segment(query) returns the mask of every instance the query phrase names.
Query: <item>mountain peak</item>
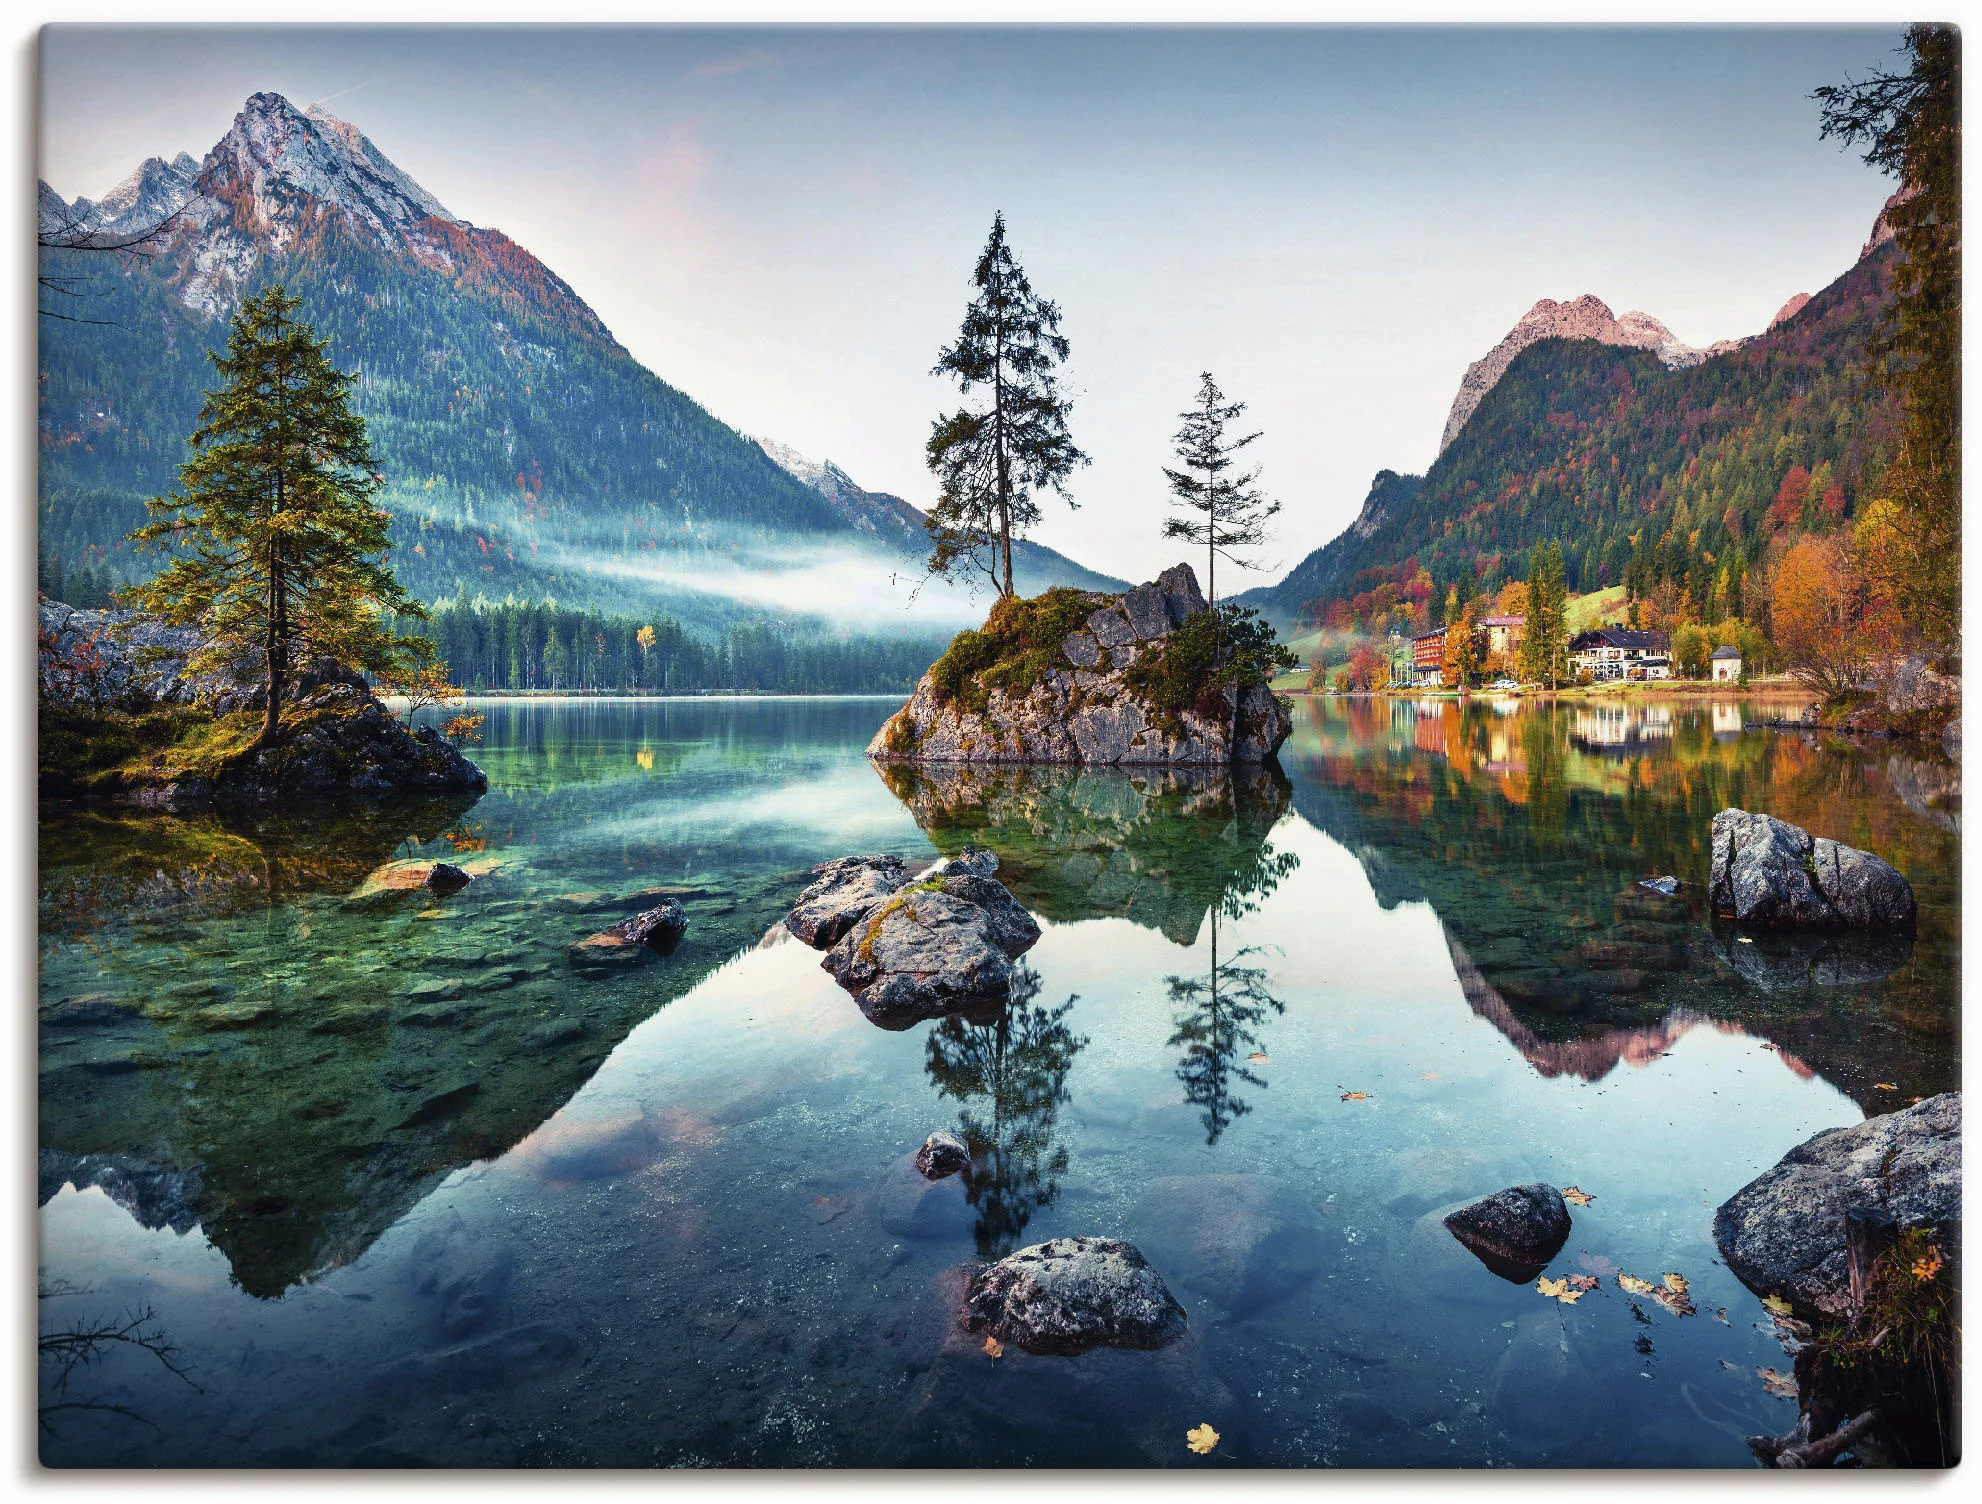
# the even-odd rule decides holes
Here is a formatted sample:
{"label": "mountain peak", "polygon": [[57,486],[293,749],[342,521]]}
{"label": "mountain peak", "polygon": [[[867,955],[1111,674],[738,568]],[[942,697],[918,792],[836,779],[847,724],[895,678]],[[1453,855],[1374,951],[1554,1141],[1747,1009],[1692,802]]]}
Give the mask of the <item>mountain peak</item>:
{"label": "mountain peak", "polygon": [[201,176],[202,187],[209,193],[233,184],[249,191],[258,210],[274,209],[274,200],[302,194],[352,215],[384,240],[395,239],[418,220],[428,216],[460,224],[441,203],[384,156],[357,128],[326,113],[318,105],[301,112],[281,94],[265,92],[251,95],[222,140],[209,155]]}

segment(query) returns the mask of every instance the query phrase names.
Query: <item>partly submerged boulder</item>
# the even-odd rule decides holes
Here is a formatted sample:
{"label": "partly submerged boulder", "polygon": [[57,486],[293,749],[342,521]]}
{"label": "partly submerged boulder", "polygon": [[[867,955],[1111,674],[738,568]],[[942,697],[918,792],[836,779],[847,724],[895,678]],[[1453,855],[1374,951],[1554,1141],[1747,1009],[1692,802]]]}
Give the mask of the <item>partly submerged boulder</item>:
{"label": "partly submerged boulder", "polygon": [[665,955],[671,952],[687,929],[687,917],[680,903],[670,899],[656,907],[639,913],[573,945],[569,952],[572,965],[582,968],[631,966],[649,955]]}
{"label": "partly submerged boulder", "polygon": [[835,944],[853,925],[911,880],[911,873],[902,858],[891,855],[845,856],[814,867],[814,881],[802,891],[785,921],[786,928],[801,941],[818,949]]}
{"label": "partly submerged boulder", "polygon": [[1030,600],[1000,600],[983,629],[960,634],[941,660],[922,676],[909,703],[883,726],[867,750],[879,761],[1203,765],[1261,762],[1271,758],[1292,729],[1288,713],[1259,676],[1240,674],[1220,648],[1218,619],[1206,604],[1189,564],[1180,564],[1120,596],[1058,587]]}
{"label": "partly submerged boulder", "polygon": [[1443,1220],[1446,1227],[1493,1272],[1513,1282],[1526,1283],[1534,1279],[1565,1245],[1572,1226],[1562,1193],[1546,1183],[1538,1182],[1504,1189],[1450,1213]]}
{"label": "partly submerged boulder", "polygon": [[1917,916],[1914,895],[1905,878],[1879,857],[1811,834],[1772,816],[1725,808],[1713,818],[1709,901],[1715,915],[1755,928],[1824,927],[1911,929]]}
{"label": "partly submerged boulder", "polygon": [[938,1131],[930,1134],[913,1159],[917,1170],[926,1179],[933,1181],[943,1179],[969,1169],[972,1161],[968,1143],[959,1135],[946,1131]]}
{"label": "partly submerged boulder", "polygon": [[855,997],[863,1013],[879,1027],[899,1030],[926,1019],[1008,999],[1019,972],[1015,960],[1036,942],[1040,933],[1037,923],[997,880],[970,874],[938,875],[895,892],[841,937],[821,963]]}
{"label": "partly submerged boulder", "polygon": [[1718,1208],[1713,1221],[1714,1238],[1729,1269],[1756,1294],[1786,1296],[1801,1316],[1842,1314],[1850,1300],[1846,1214],[1866,1210],[1879,1212],[1901,1227],[1930,1226],[1946,1238],[1958,1238],[1961,1215],[1961,1093],[1951,1091],[1899,1111],[1821,1133],[1788,1152],[1775,1166],[1742,1188]]}
{"label": "partly submerged boulder", "polygon": [[1072,1355],[1103,1346],[1152,1349],[1171,1343],[1185,1331],[1187,1314],[1133,1244],[1110,1238],[1058,1238],[1019,1250],[977,1272],[965,1293],[961,1320],[965,1331],[984,1334],[1034,1353]]}

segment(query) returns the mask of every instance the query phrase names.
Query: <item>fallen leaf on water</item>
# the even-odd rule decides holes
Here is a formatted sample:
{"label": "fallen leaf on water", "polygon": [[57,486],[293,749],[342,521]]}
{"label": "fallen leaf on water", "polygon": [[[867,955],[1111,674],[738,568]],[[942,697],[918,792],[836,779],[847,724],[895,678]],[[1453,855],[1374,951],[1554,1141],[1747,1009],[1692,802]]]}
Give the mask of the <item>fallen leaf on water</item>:
{"label": "fallen leaf on water", "polygon": [[1680,1317],[1690,1316],[1696,1314],[1696,1308],[1685,1295],[1666,1288],[1660,1288],[1652,1292],[1653,1298],[1657,1303],[1674,1315]]}
{"label": "fallen leaf on water", "polygon": [[1772,1368],[1759,1367],[1755,1370],[1768,1392],[1776,1397],[1797,1398],[1797,1385],[1792,1375],[1783,1373]]}
{"label": "fallen leaf on water", "polygon": [[1726,1308],[1718,1308],[1715,1312],[1715,1319],[1722,1324],[1731,1324],[1728,1319]]}
{"label": "fallen leaf on water", "polygon": [[1618,1272],[1615,1263],[1605,1256],[1592,1254],[1586,1251],[1579,1251],[1576,1262],[1581,1267],[1600,1277]]}
{"label": "fallen leaf on water", "polygon": [[1249,1063],[1258,1064],[1266,1064],[1270,1063],[1270,1057],[1266,1054],[1262,1052],[1254,1052],[1247,1057]]}
{"label": "fallen leaf on water", "polygon": [[1651,1294],[1655,1288],[1652,1284],[1628,1273],[1620,1272],[1617,1276],[1617,1284],[1621,1289],[1634,1294]]}
{"label": "fallen leaf on water", "polygon": [[1570,1275],[1568,1281],[1571,1287],[1581,1291],[1587,1291],[1597,1289],[1601,1281],[1595,1276],[1586,1274]]}
{"label": "fallen leaf on water", "polygon": [[1359,1091],[1342,1092],[1341,1101],[1363,1101],[1369,1098],[1370,1093]]}
{"label": "fallen leaf on water", "polygon": [[1210,1453],[1216,1446],[1220,1438],[1219,1433],[1206,1423],[1187,1431],[1187,1445],[1192,1452],[1201,1455]]}
{"label": "fallen leaf on water", "polygon": [[1763,1298],[1762,1305],[1775,1316],[1789,1316],[1793,1309],[1791,1303],[1784,1297],[1772,1294]]}
{"label": "fallen leaf on water", "polygon": [[1596,1199],[1592,1194],[1584,1192],[1580,1188],[1573,1186],[1562,1189],[1564,1200],[1573,1205],[1581,1207],[1590,1205]]}
{"label": "fallen leaf on water", "polygon": [[1683,1296],[1689,1293],[1689,1285],[1687,1279],[1681,1274],[1668,1272],[1662,1276],[1662,1282],[1666,1289],[1677,1295]]}
{"label": "fallen leaf on water", "polygon": [[995,1337],[987,1335],[982,1350],[989,1358],[996,1359],[1002,1356],[1004,1351],[1004,1345]]}
{"label": "fallen leaf on water", "polygon": [[1570,1281],[1564,1278],[1550,1279],[1544,1277],[1538,1280],[1537,1289],[1543,1296],[1559,1300],[1562,1304],[1573,1304],[1580,1299],[1583,1292],[1580,1288],[1570,1289]]}
{"label": "fallen leaf on water", "polygon": [[1421,1079],[1430,1080],[1440,1079],[1440,1073],[1435,1070],[1427,1070],[1422,1073]]}
{"label": "fallen leaf on water", "polygon": [[1893,1083],[1881,1082],[1877,1082],[1873,1083],[1873,1089],[1885,1091],[1898,1091],[1897,1085]]}

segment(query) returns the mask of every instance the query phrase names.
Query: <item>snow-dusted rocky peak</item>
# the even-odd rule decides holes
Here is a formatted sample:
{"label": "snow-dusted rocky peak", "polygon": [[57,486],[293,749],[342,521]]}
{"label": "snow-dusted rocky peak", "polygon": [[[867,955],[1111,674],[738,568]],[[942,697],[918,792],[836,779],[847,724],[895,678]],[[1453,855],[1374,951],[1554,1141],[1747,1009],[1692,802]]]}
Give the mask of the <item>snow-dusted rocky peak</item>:
{"label": "snow-dusted rocky peak", "polygon": [[1535,304],[1492,351],[1467,369],[1447,419],[1440,444],[1440,453],[1452,442],[1482,400],[1520,352],[1544,338],[1587,339],[1610,345],[1644,349],[1656,355],[1667,368],[1694,366],[1715,355],[1737,347],[1742,341],[1722,341],[1703,349],[1682,344],[1659,319],[1636,309],[1617,317],[1601,299],[1587,293],[1567,303],[1545,298]]}
{"label": "snow-dusted rocky peak", "polygon": [[782,442],[759,437],[753,440],[768,458],[799,481],[822,495],[842,518],[861,531],[899,547],[915,550],[925,542],[922,512],[891,494],[866,491],[831,461],[815,461]]}
{"label": "snow-dusted rocky peak", "polygon": [[162,224],[190,198],[201,165],[187,153],[181,152],[170,162],[155,156],[147,159],[123,181],[96,200],[78,199],[73,207],[77,220],[96,232],[113,236],[141,235]]}

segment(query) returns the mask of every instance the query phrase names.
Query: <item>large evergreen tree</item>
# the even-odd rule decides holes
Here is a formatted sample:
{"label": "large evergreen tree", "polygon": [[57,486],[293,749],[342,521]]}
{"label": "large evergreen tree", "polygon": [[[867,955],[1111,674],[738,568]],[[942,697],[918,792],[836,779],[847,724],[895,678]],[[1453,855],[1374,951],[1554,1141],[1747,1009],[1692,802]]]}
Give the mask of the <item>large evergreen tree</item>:
{"label": "large evergreen tree", "polygon": [[1955,651],[1960,636],[1961,172],[1960,38],[1952,26],[1921,23],[1908,29],[1905,47],[1909,70],[1819,89],[1823,135],[1866,145],[1865,161],[1900,179],[1900,195],[1885,213],[1902,256],[1893,278],[1894,303],[1884,335],[1874,346],[1884,382],[1899,400],[1904,418],[1884,488],[1897,505],[1903,547],[1892,552],[1896,566],[1885,585],[1914,625],[1931,641]]}
{"label": "large evergreen tree", "polygon": [[1531,552],[1527,575],[1528,597],[1525,622],[1518,656],[1521,677],[1555,689],[1565,670],[1568,634],[1566,627],[1567,590],[1564,561],[1559,546],[1552,541],[1537,544]]}
{"label": "large evergreen tree", "polygon": [[1245,412],[1245,403],[1227,403],[1209,371],[1203,373],[1195,407],[1180,415],[1184,424],[1175,438],[1178,469],[1164,468],[1171,490],[1187,514],[1166,518],[1162,535],[1205,547],[1207,558],[1207,599],[1216,608],[1215,567],[1220,556],[1244,570],[1262,567],[1256,561],[1241,557],[1235,550],[1256,548],[1267,540],[1266,523],[1281,510],[1278,501],[1270,502],[1256,488],[1258,470],[1232,474],[1236,453],[1261,437],[1257,432],[1235,438],[1228,435],[1228,426]]}
{"label": "large evergreen tree", "polygon": [[177,494],[148,501],[154,519],[132,534],[138,545],[171,547],[175,556],[155,581],[132,592],[139,605],[167,623],[197,626],[205,639],[189,665],[196,672],[220,669],[258,653],[265,677],[263,723],[253,745],[262,748],[277,739],[283,691],[297,665],[324,655],[352,668],[376,673],[401,668],[426,642],[394,633],[380,620],[383,610],[421,618],[424,610],[402,590],[382,557],[388,544],[388,516],[373,500],[380,484],[363,425],[348,401],[355,378],[337,370],[311,328],[294,317],[300,302],[274,285],[246,301],[232,326],[226,352],[211,356],[222,385],[207,394]]}
{"label": "large evergreen tree", "polygon": [[946,575],[960,569],[981,568],[1004,597],[1014,595],[1011,547],[1041,516],[1034,493],[1048,487],[1072,503],[1065,484],[1074,467],[1089,462],[1069,437],[1065,420],[1072,404],[1059,391],[1054,369],[1068,358],[1070,343],[1059,333],[1060,313],[1056,304],[1037,295],[1007,245],[1004,219],[999,212],[972,276],[976,294],[968,305],[959,339],[941,350],[933,374],[955,377],[966,397],[980,387],[988,399],[980,409],[963,408],[934,422],[926,459],[942,488],[926,522],[932,543],[929,570]]}

